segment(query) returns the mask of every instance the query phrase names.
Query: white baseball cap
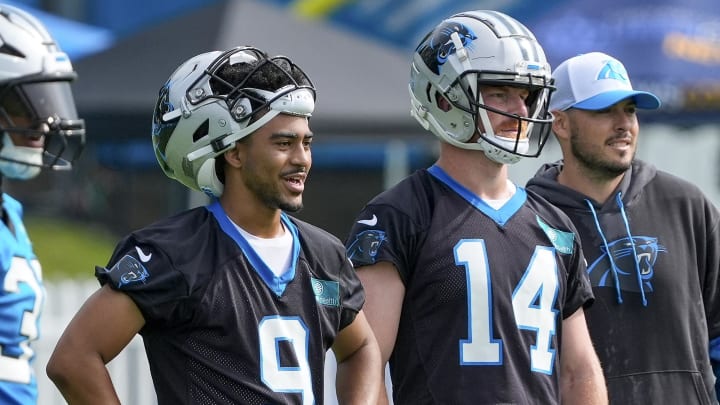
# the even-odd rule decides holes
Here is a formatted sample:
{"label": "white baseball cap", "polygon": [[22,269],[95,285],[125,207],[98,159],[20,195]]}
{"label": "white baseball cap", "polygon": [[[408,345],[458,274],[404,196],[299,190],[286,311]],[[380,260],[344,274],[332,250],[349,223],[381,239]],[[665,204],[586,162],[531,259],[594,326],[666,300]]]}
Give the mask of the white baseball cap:
{"label": "white baseball cap", "polygon": [[633,90],[627,71],[620,61],[606,54],[599,52],[592,52],[567,59],[556,68],[552,75],[555,81],[556,91],[551,95],[549,111],[564,111],[570,108],[575,108],[589,110],[599,110],[607,108],[627,98],[633,98],[637,108],[646,109],[657,109],[661,104],[658,97],[649,92]]}

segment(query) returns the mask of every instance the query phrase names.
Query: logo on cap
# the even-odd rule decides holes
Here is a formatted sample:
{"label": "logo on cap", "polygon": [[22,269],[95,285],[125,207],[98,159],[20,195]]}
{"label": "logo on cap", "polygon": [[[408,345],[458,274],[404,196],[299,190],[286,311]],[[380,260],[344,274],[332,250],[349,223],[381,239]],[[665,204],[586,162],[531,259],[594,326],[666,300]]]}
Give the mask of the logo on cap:
{"label": "logo on cap", "polygon": [[608,60],[605,64],[600,71],[598,75],[597,80],[606,79],[612,79],[620,81],[624,83],[628,83],[628,75],[623,65],[615,60]]}

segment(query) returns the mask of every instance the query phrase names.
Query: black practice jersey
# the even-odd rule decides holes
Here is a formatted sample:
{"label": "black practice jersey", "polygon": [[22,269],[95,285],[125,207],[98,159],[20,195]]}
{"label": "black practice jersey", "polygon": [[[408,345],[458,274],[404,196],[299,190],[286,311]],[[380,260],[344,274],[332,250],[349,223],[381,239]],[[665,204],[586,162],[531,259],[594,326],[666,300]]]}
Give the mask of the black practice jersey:
{"label": "black practice jersey", "polygon": [[313,226],[282,214],[283,225],[294,235],[293,258],[289,271],[281,277],[275,276],[239,233],[216,200],[209,206],[190,210],[131,234],[119,243],[106,269],[98,267],[95,273],[101,283],[127,294],[141,310],[146,322],[141,331],[159,404],[300,404],[323,403],[324,359],[338,332],[352,322],[364,303],[363,291],[339,241],[331,235]]}
{"label": "black practice jersey", "polygon": [[436,165],[427,170],[420,170],[369,202],[356,220],[347,243],[348,255],[356,268],[387,260],[395,265],[406,289],[397,339],[390,361],[395,404],[446,404],[552,404],[560,402],[559,379],[559,358],[563,319],[592,301],[592,294],[585,272],[584,260],[571,223],[565,215],[540,198],[520,188],[500,210],[493,209],[448,176]]}

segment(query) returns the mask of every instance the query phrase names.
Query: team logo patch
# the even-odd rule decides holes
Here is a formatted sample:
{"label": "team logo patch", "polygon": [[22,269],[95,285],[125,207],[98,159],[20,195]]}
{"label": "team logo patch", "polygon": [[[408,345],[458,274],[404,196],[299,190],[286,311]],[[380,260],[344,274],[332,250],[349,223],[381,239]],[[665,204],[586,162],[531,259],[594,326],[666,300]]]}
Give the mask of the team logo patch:
{"label": "team logo patch", "polygon": [[140,261],[129,255],[125,255],[107,272],[121,275],[117,279],[117,287],[119,288],[125,285],[135,283],[144,283],[149,277],[149,273]]}
{"label": "team logo patch", "polygon": [[536,217],[537,222],[551,242],[554,247],[560,254],[573,254],[573,248],[574,234],[571,232],[562,231],[551,227],[545,223],[538,217]]}
{"label": "team logo patch", "polygon": [[356,265],[366,265],[375,263],[378,250],[381,245],[386,239],[385,232],[377,230],[367,230],[357,234],[355,241],[347,249],[349,259]]}
{"label": "team logo patch", "polygon": [[322,305],[336,307],[340,307],[339,296],[339,283],[335,281],[315,279],[317,278],[311,278],[311,282],[314,295],[317,302]]}

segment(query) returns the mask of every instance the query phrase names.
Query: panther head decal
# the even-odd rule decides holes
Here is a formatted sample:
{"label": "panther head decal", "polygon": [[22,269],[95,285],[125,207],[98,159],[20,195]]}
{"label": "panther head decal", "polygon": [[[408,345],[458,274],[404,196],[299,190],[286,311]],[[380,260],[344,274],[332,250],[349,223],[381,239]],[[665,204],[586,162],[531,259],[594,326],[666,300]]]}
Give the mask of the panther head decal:
{"label": "panther head decal", "polygon": [[125,255],[110,269],[106,272],[120,274],[120,275],[116,277],[117,287],[121,289],[124,285],[136,283],[145,283],[150,276],[147,270],[140,261],[130,255]]}
{"label": "panther head decal", "polygon": [[375,263],[378,250],[381,245],[385,240],[385,232],[377,230],[367,230],[357,234],[356,238],[350,245],[347,250],[348,258],[352,261],[354,265],[369,265]]}
{"label": "panther head decal", "polygon": [[466,26],[455,22],[447,22],[438,26],[418,47],[416,51],[418,52],[429,69],[436,74],[439,74],[439,67],[445,63],[448,57],[456,51],[455,46],[451,38],[452,33],[457,32],[464,46],[468,46],[471,42],[477,38],[474,32]]}
{"label": "panther head decal", "polygon": [[[639,268],[641,281],[645,292],[653,291],[652,280],[654,273],[654,265],[658,257],[659,252],[667,251],[663,246],[658,244],[657,238],[642,236],[635,236],[631,239],[626,237],[612,242],[608,244],[609,251],[604,247],[602,248],[603,254],[594,261],[587,269],[590,280],[593,287],[615,287],[610,258],[611,256],[617,268],[617,275],[621,290],[625,291],[640,292],[640,287],[637,280],[636,261]],[[632,244],[634,244],[637,256],[633,258],[633,251]]]}

